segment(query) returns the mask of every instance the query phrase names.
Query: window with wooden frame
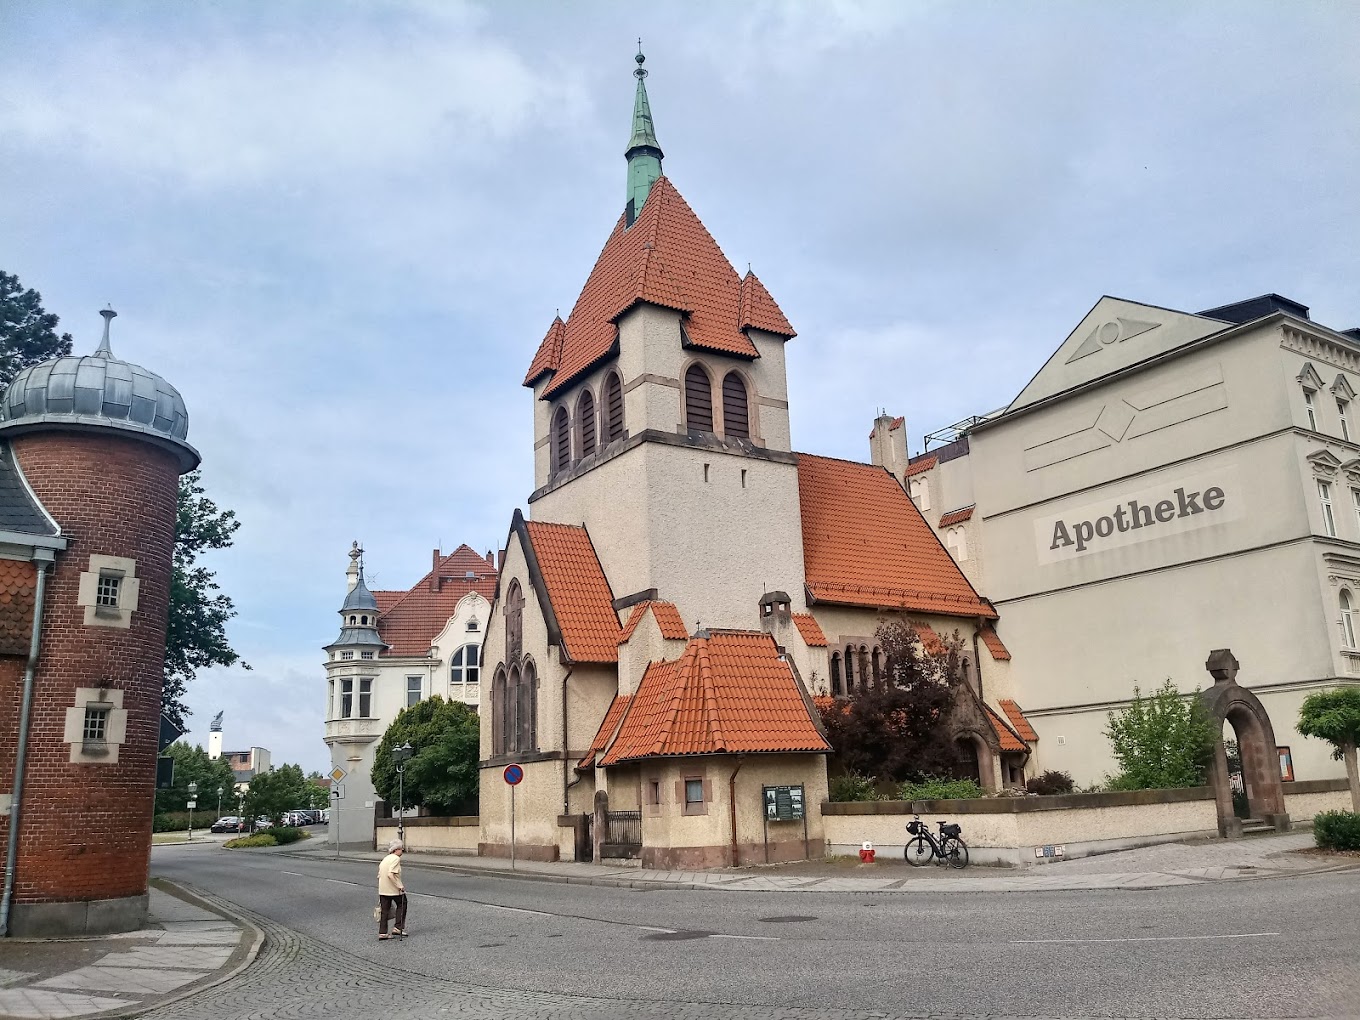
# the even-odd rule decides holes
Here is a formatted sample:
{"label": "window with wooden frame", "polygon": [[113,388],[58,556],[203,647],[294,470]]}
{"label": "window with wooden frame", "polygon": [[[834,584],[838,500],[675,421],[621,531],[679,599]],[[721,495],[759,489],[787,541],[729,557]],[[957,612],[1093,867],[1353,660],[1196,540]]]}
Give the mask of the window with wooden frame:
{"label": "window with wooden frame", "polygon": [[86,705],[82,730],[82,741],[87,747],[91,745],[104,745],[107,739],[109,714],[112,708],[111,704]]}
{"label": "window with wooden frame", "polygon": [[579,437],[579,451],[581,457],[588,457],[596,452],[596,422],[594,398],[590,390],[586,389],[581,394],[577,403],[577,433]]}
{"label": "window with wooden frame", "polygon": [[571,441],[569,416],[566,407],[559,406],[554,413],[551,434],[551,469],[553,474],[566,470],[571,464]]}
{"label": "window with wooden frame", "polygon": [[604,413],[603,431],[605,444],[624,437],[625,431],[623,390],[618,373],[610,372],[605,379],[602,398]]}
{"label": "window with wooden frame", "polygon": [[684,382],[686,427],[691,431],[714,432],[712,388],[708,372],[698,363],[691,365],[686,372]]}
{"label": "window with wooden frame", "polygon": [[723,406],[723,435],[727,438],[750,439],[748,392],[744,380],[738,372],[732,371],[725,376],[722,386]]}
{"label": "window with wooden frame", "polygon": [[684,815],[701,815],[707,813],[706,782],[702,776],[685,776],[681,782],[683,797],[682,802]]}

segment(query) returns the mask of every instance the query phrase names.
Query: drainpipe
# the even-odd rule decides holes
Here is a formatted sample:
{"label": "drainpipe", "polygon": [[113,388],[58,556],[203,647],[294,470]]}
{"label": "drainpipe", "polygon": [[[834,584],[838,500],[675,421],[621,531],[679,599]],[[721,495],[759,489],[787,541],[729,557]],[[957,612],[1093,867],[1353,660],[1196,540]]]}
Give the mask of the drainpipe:
{"label": "drainpipe", "polygon": [[973,660],[977,676],[977,689],[979,700],[984,700],[982,672],[979,642],[980,623],[975,627],[972,639],[974,654]]}
{"label": "drainpipe", "polygon": [[732,864],[735,868],[738,864],[737,813],[735,793],[736,778],[744,763],[745,755],[738,755],[738,762],[729,779],[729,799]]}
{"label": "drainpipe", "polygon": [[562,681],[562,699],[561,703],[563,756],[564,767],[563,772],[563,800],[562,815],[569,814],[569,789],[574,783],[569,779],[572,769],[569,752],[567,710],[567,685],[572,675],[573,669],[569,667],[567,672]]}
{"label": "drainpipe", "polygon": [[52,553],[46,550],[47,560],[41,561],[35,560],[37,575],[29,654],[25,669],[7,843],[5,880],[0,903],[0,937],[8,936],[20,824],[21,798],[23,789],[28,735],[33,693],[36,664],[39,656],[41,623],[44,604],[48,562],[52,562]]}

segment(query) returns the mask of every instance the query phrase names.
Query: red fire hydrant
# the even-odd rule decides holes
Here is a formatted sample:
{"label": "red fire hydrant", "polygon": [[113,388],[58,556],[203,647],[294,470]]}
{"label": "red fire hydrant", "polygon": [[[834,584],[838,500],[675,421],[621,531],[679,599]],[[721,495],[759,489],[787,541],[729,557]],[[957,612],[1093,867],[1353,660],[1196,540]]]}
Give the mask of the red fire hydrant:
{"label": "red fire hydrant", "polygon": [[875,850],[872,843],[868,842],[864,842],[859,852],[860,859],[864,863],[874,863],[875,859]]}

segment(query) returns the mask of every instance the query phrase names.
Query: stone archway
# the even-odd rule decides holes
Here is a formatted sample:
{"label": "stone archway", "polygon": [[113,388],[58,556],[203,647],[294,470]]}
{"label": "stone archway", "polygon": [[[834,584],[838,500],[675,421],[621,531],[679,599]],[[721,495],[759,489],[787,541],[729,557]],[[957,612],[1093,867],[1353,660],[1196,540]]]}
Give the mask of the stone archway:
{"label": "stone archway", "polygon": [[1242,775],[1251,815],[1282,831],[1291,828],[1286,810],[1275,737],[1269,716],[1256,694],[1236,683],[1239,663],[1228,648],[1210,652],[1206,667],[1215,680],[1213,686],[1199,695],[1214,724],[1215,744],[1211,776],[1216,801],[1219,833],[1226,838],[1242,835],[1242,820],[1234,814],[1230,777],[1222,735],[1224,722],[1232,727],[1237,739],[1242,761]]}

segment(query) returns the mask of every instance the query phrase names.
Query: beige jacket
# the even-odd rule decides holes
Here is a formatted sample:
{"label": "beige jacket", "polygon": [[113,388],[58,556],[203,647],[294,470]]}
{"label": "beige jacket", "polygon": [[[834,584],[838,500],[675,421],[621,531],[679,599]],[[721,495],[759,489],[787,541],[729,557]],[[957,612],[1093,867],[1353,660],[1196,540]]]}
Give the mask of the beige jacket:
{"label": "beige jacket", "polygon": [[378,889],[379,895],[388,896],[395,896],[405,894],[405,889],[401,874],[401,856],[395,853],[390,853],[381,861],[378,871]]}

